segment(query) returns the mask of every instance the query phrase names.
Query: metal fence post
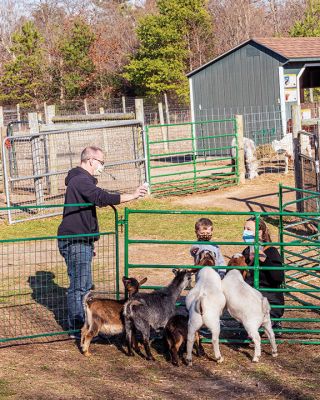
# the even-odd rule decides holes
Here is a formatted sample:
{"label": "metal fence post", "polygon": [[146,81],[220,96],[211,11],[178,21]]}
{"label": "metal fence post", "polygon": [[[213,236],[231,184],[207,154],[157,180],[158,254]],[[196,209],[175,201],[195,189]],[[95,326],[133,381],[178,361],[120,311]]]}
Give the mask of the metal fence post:
{"label": "metal fence post", "polygon": [[162,101],[158,103],[159,116],[161,128],[161,131],[162,139],[164,142],[163,146],[165,151],[169,151],[168,136],[168,126],[166,129],[164,126],[164,117]]}
{"label": "metal fence post", "polygon": [[43,185],[41,181],[41,177],[39,177],[41,174],[41,142],[40,137],[35,134],[39,134],[39,128],[38,117],[37,113],[28,113],[28,117],[30,132],[33,136],[31,139],[31,153],[33,165],[33,172],[35,176],[34,179],[34,183],[36,198],[36,204],[39,205],[44,204],[44,194]]}
{"label": "metal fence post", "polygon": [[241,184],[245,182],[245,168],[244,147],[244,132],[243,115],[236,115],[235,118],[236,118],[237,134],[236,139],[237,137],[237,153],[236,151],[237,157],[236,164],[237,166],[239,178],[239,183]]}

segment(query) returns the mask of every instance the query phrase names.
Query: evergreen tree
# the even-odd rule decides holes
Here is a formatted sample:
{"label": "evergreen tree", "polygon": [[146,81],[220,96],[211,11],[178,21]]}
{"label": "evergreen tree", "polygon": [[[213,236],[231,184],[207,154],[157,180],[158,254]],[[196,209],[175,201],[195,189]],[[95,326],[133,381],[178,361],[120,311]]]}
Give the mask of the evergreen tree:
{"label": "evergreen tree", "polygon": [[73,25],[69,35],[61,42],[60,49],[61,56],[60,81],[61,88],[60,93],[60,99],[70,99],[83,96],[88,95],[93,86],[92,79],[93,81],[94,65],[90,55],[90,49],[95,39],[95,37],[89,26],[81,20],[76,20]]}
{"label": "evergreen tree", "polygon": [[19,103],[24,106],[28,106],[35,101],[37,102],[41,101],[44,93],[43,81],[44,71],[44,55],[41,47],[43,39],[31,21],[27,21],[20,30],[14,33],[12,37],[12,45],[11,50],[14,57],[12,61],[8,62],[4,67],[4,73],[0,80],[0,101],[3,103]]}
{"label": "evergreen tree", "polygon": [[301,21],[297,21],[293,26],[289,34],[294,37],[316,37],[320,36],[320,0],[309,0],[309,2],[303,18]]}
{"label": "evergreen tree", "polygon": [[157,4],[159,11],[159,15],[145,16],[140,22],[136,33],[141,44],[135,56],[126,68],[124,76],[134,87],[137,94],[157,96],[165,92],[172,93],[187,101],[188,97],[188,82],[185,74],[191,70],[199,66],[194,62],[194,58],[199,59],[199,53],[203,54],[201,64],[205,61],[207,56],[205,48],[212,42],[204,40],[208,38],[208,32],[212,32],[209,15],[206,10],[206,0],[158,0]]}

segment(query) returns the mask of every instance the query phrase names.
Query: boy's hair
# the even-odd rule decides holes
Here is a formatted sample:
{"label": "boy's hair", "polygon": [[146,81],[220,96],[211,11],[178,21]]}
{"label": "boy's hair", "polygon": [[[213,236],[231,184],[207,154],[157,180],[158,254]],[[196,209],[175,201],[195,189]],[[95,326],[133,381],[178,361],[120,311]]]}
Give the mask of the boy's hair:
{"label": "boy's hair", "polygon": [[211,220],[207,218],[200,218],[195,224],[195,230],[197,231],[202,227],[213,227],[213,224]]}

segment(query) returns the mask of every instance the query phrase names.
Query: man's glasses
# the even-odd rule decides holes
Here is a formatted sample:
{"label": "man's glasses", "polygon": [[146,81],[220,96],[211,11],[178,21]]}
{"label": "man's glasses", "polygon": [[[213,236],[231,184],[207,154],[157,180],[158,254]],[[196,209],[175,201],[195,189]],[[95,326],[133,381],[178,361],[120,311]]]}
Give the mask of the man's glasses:
{"label": "man's glasses", "polygon": [[96,158],[91,157],[93,158],[92,159],[97,161],[103,166],[104,166],[105,162],[100,160]]}

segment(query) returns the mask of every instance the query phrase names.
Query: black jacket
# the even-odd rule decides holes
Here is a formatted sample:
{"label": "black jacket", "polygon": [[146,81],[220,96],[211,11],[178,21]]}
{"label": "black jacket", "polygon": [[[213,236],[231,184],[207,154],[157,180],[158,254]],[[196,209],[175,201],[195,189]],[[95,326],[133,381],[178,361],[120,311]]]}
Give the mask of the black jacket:
{"label": "black jacket", "polygon": [[[282,260],[280,255],[278,251],[275,247],[267,247],[264,251],[266,258],[264,262],[260,261],[259,264],[261,268],[259,272],[260,277],[259,282],[260,287],[271,288],[279,288],[284,281],[284,270],[264,270],[263,268],[264,266],[277,267],[282,267]],[[243,251],[242,253],[245,257],[247,265],[253,265],[249,258],[250,254],[250,247],[248,246]],[[250,270],[245,281],[253,287],[253,270]]]}
{"label": "black jacket", "polygon": [[[259,286],[262,288],[279,288],[284,281],[285,276],[283,270],[264,270],[263,268],[264,266],[277,267],[282,267],[282,260],[280,255],[278,251],[275,247],[268,247],[263,250],[266,256],[265,262],[259,261],[260,268],[262,267],[259,271]],[[283,292],[267,292],[263,291],[262,295],[267,298],[271,305],[284,305],[284,296]],[[284,313],[284,308],[271,308],[270,314],[272,318],[281,318]],[[247,275],[245,280],[250,286],[254,286],[254,271],[250,270]],[[250,247],[248,246],[243,250],[242,254],[245,256],[246,262],[248,265],[252,264],[249,257],[250,253]]]}
{"label": "black jacket", "polygon": [[96,211],[96,206],[102,207],[103,206],[120,204],[120,194],[117,193],[113,194],[106,191],[96,186],[98,180],[81,167],[77,167],[70,170],[65,180],[67,188],[65,196],[65,204],[84,203],[93,203],[93,206],[83,207],[74,206],[70,207],[64,207],[63,218],[58,230],[58,236],[66,235],[98,233],[99,231],[97,216]]}

